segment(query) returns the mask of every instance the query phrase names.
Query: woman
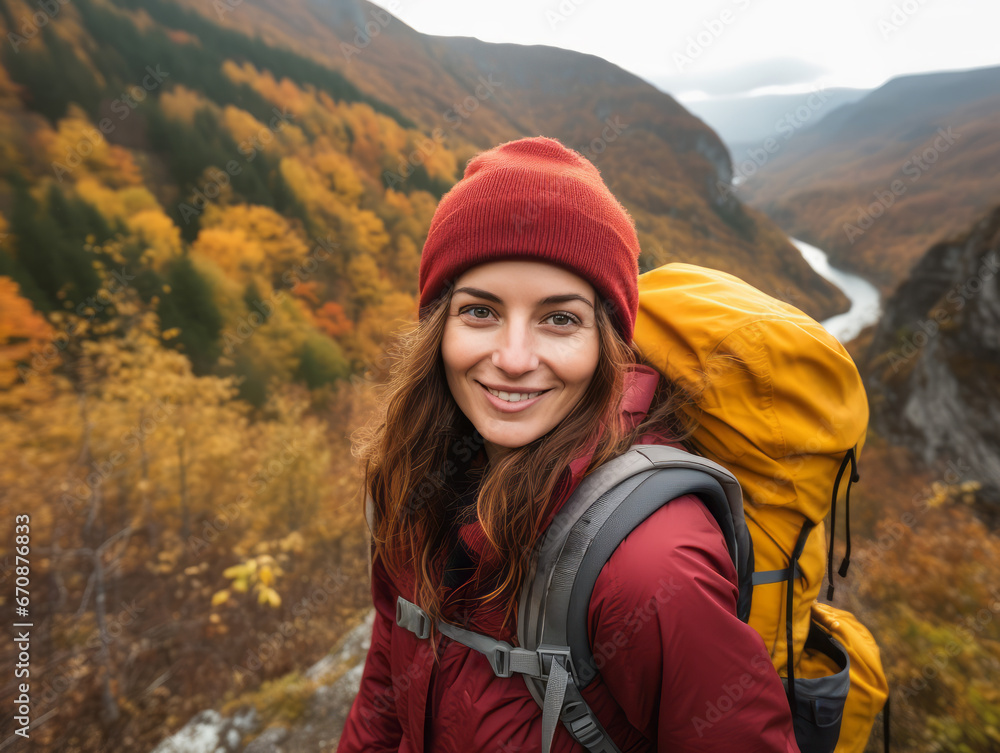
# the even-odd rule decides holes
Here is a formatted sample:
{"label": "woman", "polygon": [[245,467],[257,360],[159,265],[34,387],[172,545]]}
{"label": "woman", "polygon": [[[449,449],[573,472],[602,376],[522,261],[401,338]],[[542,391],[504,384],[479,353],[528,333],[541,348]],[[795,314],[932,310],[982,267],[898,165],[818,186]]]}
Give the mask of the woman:
{"label": "woman", "polygon": [[[605,186],[593,164],[553,139],[533,138],[503,144],[471,159],[463,178],[439,203],[423,250],[420,271],[420,324],[398,354],[382,413],[358,447],[366,468],[367,514],[372,534],[372,590],[377,615],[360,689],[343,730],[338,751],[423,751],[466,753],[539,750],[542,714],[521,678],[496,678],[484,656],[433,631],[427,641],[394,623],[398,595],[420,605],[432,617],[515,643],[517,597],[537,541],[584,475],[637,442],[671,443],[682,436],[677,409],[682,397],[650,367],[638,363],[631,343],[637,308],[638,242],[631,219]],[[588,608],[590,643],[604,660],[600,674],[582,693],[621,751],[797,751],[788,704],[760,636],[736,617],[736,575],[718,524],[695,496],[684,496],[665,505],[629,535],[603,568]],[[554,734],[553,753],[583,750],[561,726]]]}

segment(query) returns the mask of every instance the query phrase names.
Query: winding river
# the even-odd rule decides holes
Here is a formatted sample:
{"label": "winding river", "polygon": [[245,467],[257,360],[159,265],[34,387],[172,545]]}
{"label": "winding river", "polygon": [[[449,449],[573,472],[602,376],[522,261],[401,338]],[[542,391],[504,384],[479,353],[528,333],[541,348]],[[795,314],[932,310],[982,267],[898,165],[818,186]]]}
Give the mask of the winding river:
{"label": "winding river", "polygon": [[842,344],[856,338],[864,328],[876,322],[881,314],[881,303],[878,290],[864,278],[858,276],[831,266],[826,253],[820,249],[794,238],[789,239],[799,249],[803,257],[818,274],[842,290],[851,302],[851,307],[847,312],[835,316],[821,322],[822,326],[837,338]]}

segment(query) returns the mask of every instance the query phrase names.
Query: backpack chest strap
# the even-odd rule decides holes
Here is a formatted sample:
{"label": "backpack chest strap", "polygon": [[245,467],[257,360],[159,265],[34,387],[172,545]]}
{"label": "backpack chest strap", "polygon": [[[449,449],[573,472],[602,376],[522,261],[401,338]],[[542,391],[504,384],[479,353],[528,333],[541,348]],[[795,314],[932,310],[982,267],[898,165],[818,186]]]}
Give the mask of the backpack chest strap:
{"label": "backpack chest strap", "polygon": [[[569,661],[569,647],[541,647],[534,651],[516,647],[505,641],[501,641],[439,620],[437,626],[439,632],[457,642],[485,655],[496,677],[509,678],[513,673],[524,674],[540,679],[547,679],[553,656],[559,655]],[[429,637],[430,618],[420,607],[399,596],[396,605],[396,621],[398,625],[412,632],[421,640]]]}
{"label": "backpack chest strap", "polygon": [[[516,647],[509,643],[438,620],[437,627],[440,633],[463,645],[484,655],[497,677],[508,678],[517,673],[545,681],[545,697],[542,712],[542,753],[549,753],[556,728],[561,719],[575,739],[592,751],[620,753],[600,726],[593,718],[572,677],[569,646],[540,645],[535,651]],[[414,633],[418,638],[425,639],[429,636],[430,618],[420,607],[399,596],[396,605],[396,621],[398,625]]]}

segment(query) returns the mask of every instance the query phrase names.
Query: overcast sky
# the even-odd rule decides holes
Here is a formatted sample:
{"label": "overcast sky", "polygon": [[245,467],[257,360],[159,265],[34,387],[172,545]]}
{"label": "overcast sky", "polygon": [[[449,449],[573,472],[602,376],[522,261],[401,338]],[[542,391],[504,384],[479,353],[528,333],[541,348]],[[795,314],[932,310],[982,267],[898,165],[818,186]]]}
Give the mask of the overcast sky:
{"label": "overcast sky", "polygon": [[719,0],[699,3],[674,0],[377,0],[414,29],[428,34],[473,36],[485,41],[551,45],[595,54],[641,76],[685,102],[745,92],[782,93],[834,86],[874,88],[891,78],[906,73],[1000,65],[1000,2],[989,0]]}

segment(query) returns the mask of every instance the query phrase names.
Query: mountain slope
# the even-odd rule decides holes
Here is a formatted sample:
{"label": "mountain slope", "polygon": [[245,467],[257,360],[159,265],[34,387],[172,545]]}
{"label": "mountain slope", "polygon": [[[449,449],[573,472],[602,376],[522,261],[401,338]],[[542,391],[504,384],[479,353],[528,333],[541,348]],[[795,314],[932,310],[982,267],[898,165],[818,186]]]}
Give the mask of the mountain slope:
{"label": "mountain slope", "polygon": [[826,248],[835,262],[870,278],[885,293],[890,293],[928,246],[941,237],[960,232],[995,203],[1000,191],[1000,173],[992,167],[1000,162],[1000,144],[994,136],[1000,112],[1000,67],[965,71],[908,76],[892,80],[856,103],[842,106],[812,126],[795,133],[780,151],[769,157],[738,191],[740,197],[775,220],[785,231]]}
{"label": "mountain slope", "polygon": [[[248,0],[221,19],[223,23],[308,53],[341,71],[368,94],[390,102],[424,128],[436,144],[445,144],[463,158],[501,141],[528,135],[548,134],[580,150],[597,164],[610,186],[635,217],[644,254],[641,264],[646,268],[675,259],[726,269],[820,318],[848,307],[842,294],[817,276],[771,222],[718,187],[728,185],[732,172],[725,146],[714,132],[667,95],[637,77],[596,57],[549,47],[487,44],[470,38],[440,38],[422,35],[364,0],[337,0],[331,2]],[[189,0],[188,5],[208,15],[211,10]]]}

